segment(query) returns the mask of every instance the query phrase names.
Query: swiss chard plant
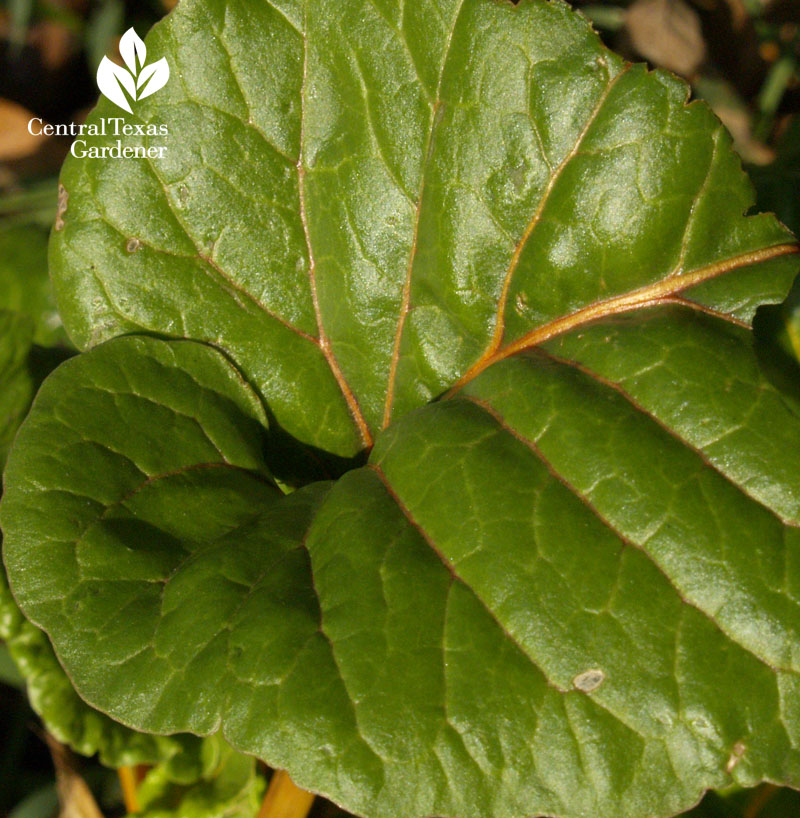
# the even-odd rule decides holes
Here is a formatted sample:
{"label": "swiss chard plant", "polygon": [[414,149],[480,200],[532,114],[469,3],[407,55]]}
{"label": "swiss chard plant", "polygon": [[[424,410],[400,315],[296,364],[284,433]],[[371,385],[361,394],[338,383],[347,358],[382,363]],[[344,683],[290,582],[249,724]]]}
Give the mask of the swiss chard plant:
{"label": "swiss chard plant", "polygon": [[[186,0],[147,37],[147,54],[170,65],[168,84],[134,105],[127,145],[168,147],[144,158],[71,158],[64,167],[49,260],[61,317],[79,353],[45,380],[9,454],[0,518],[9,584],[30,625],[43,629],[82,700],[124,725],[158,736],[221,733],[233,747],[289,772],[296,783],[368,818],[519,818],[536,815],[648,818],[686,811],[706,789],[769,781],[800,788],[800,380],[769,366],[753,330],[758,307],[783,300],[798,269],[795,239],[771,214],[749,215],[753,194],[723,126],[674,76],[626,63],[604,48],[587,22],[563,3],[537,0]],[[112,102],[102,100],[87,123],[120,116]],[[118,139],[109,133],[86,138],[99,149]]]}

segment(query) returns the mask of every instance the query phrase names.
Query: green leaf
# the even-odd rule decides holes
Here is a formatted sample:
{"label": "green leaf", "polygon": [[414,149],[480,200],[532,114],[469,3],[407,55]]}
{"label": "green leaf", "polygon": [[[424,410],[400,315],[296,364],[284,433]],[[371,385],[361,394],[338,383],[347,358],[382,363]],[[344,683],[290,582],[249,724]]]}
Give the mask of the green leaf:
{"label": "green leaf", "polygon": [[28,360],[32,346],[34,330],[33,323],[28,317],[10,311],[0,310],[0,469],[3,467],[10,447],[18,428],[30,405],[35,389],[35,384],[28,365]]}
{"label": "green leaf", "polygon": [[[125,722],[154,733],[222,731],[233,746],[289,771],[295,781],[362,815],[643,818],[688,810],[707,788],[772,781],[800,787],[800,461],[800,410],[758,359],[750,324],[759,305],[783,299],[798,268],[791,236],[772,216],[744,216],[754,198],[722,126],[673,77],[622,63],[566,5],[530,0],[515,6],[490,0],[313,0],[267,4],[188,0],[148,37],[148,56],[168,58],[174,80],[135,107],[140,122],[168,125],[169,145],[163,160],[68,160],[52,258],[58,298],[69,332],[86,353],[60,367],[43,385],[10,457],[1,516],[10,582],[26,614],[47,631],[83,698]],[[266,464],[302,456],[286,435],[303,445],[303,456],[369,454],[369,461],[332,483],[312,483],[282,497]],[[115,336],[144,331],[185,341]],[[89,122],[112,113],[103,101]]]}
{"label": "green leaf", "polygon": [[57,311],[47,266],[47,233],[44,229],[30,225],[7,227],[0,229],[0,309],[16,311],[31,317],[35,323],[34,342],[42,346],[66,345],[67,341],[60,317]]}
{"label": "green leaf", "polygon": [[[4,570],[0,570],[0,635],[25,680],[32,707],[43,720],[49,732],[78,752],[87,756],[98,753],[101,762],[111,767],[140,764],[159,764],[162,779],[182,783],[192,783],[218,763],[219,751],[216,741],[202,741],[193,736],[156,737],[132,730],[90,707],[79,697],[57,659],[46,635],[24,617],[8,589]],[[6,321],[0,336],[17,358],[16,367],[8,367],[4,370],[19,374],[19,409],[3,428],[6,438],[13,438],[32,397],[33,380],[23,363],[29,356],[32,321],[16,314],[0,312],[0,321]],[[9,402],[14,395],[13,381],[6,375],[3,398]],[[257,402],[250,396],[252,412],[263,421],[263,415]],[[198,352],[216,358],[218,354],[202,349]]]}
{"label": "green leaf", "polygon": [[[564,5],[529,0],[516,7],[491,0],[425,0],[407,8],[398,0],[316,0],[253,4],[239,0],[195,0],[152,29],[147,54],[168,59],[174,78],[162,91],[137,103],[135,122],[167,127],[168,137],[127,137],[125,145],[166,145],[162,160],[68,159],[62,172],[63,204],[51,251],[54,281],[66,328],[80,348],[134,330],[207,341],[224,348],[260,392],[280,425],[302,442],[348,457],[365,446],[386,423],[444,392],[489,349],[513,344],[532,330],[603,301],[634,292],[640,301],[685,292],[692,300],[748,318],[759,303],[782,299],[796,265],[778,261],[769,276],[750,263],[784,253],[790,236],[771,216],[741,217],[753,200],[723,127],[703,104],[685,105],[686,86],[673,77],[628,66],[604,48],[586,22]],[[102,100],[87,122],[118,114],[112,103]],[[116,135],[86,138],[87,148],[116,144]],[[257,58],[267,43],[270,59]]]}
{"label": "green leaf", "polygon": [[[164,775],[183,782],[196,780],[218,754],[194,736],[154,737],[129,729],[91,708],[79,697],[55,656],[47,636],[24,617],[10,593],[4,570],[0,565],[0,638],[5,643],[1,657],[10,656],[11,667],[1,673],[5,681],[18,681],[26,688],[32,706],[52,735],[84,755],[99,754],[100,760],[108,766],[161,763]],[[4,465],[8,448],[29,408],[36,386],[63,355],[34,347],[34,323],[31,317],[0,310],[0,465]],[[45,316],[50,308],[41,288],[9,276],[3,279],[6,289],[2,296],[13,306]],[[38,340],[52,339],[39,324]],[[11,232],[2,231],[0,235],[0,247]],[[37,282],[35,270],[31,269],[31,281]]]}
{"label": "green leaf", "polygon": [[0,644],[0,683],[21,689],[23,689],[25,682],[9,652],[6,646]]}
{"label": "green leaf", "polygon": [[27,413],[36,390],[46,375],[72,353],[64,347],[45,348],[35,344],[36,330],[33,318],[29,315],[0,309],[0,470],[4,467],[7,455],[20,424]]}
{"label": "green leaf", "polygon": [[[4,466],[8,451],[21,422],[27,412],[36,389],[43,378],[69,354],[63,346],[68,342],[57,312],[47,269],[47,235],[44,230],[29,225],[0,228],[0,470]],[[50,346],[62,347],[52,350],[42,348]]]}
{"label": "green leaf", "polygon": [[149,735],[128,728],[90,707],[79,697],[57,659],[46,635],[27,620],[17,606],[8,588],[4,571],[0,569],[0,637],[4,642],[27,693],[33,709],[42,719],[49,733],[81,754],[88,756],[98,754],[102,763],[110,767],[140,764],[161,764],[162,774],[180,782],[192,782],[217,761],[218,754],[214,748],[193,736],[162,737]]}
{"label": "green leaf", "polygon": [[9,818],[50,818],[58,808],[59,803],[55,783],[52,782],[34,791],[13,808],[9,814]]}

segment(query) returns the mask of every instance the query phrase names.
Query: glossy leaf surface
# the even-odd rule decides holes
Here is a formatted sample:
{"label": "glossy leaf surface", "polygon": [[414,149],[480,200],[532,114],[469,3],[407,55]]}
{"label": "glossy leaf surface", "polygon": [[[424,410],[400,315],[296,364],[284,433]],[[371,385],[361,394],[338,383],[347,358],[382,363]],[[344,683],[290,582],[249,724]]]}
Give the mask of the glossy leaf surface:
{"label": "glossy leaf surface", "polygon": [[[675,79],[621,62],[567,6],[541,2],[348,0],[262,3],[186,1],[147,40],[148,56],[166,58],[176,79],[134,109],[143,122],[166,122],[174,138],[163,161],[69,161],[62,180],[69,197],[51,245],[58,299],[72,338],[89,352],[60,368],[44,385],[11,455],[2,514],[10,579],[25,612],[48,632],[83,697],[127,723],[155,733],[222,731],[234,746],[289,771],[295,781],[364,816],[645,816],[674,814],[693,806],[705,788],[770,780],[800,786],[800,463],[798,407],[761,365],[750,324],[758,305],[783,299],[798,268],[791,236],[771,215],[745,216],[753,196],[722,126]],[[368,448],[370,459],[335,482],[311,484],[283,497],[270,473],[278,426],[304,445],[344,458]],[[137,330],[206,343],[115,337]]]}
{"label": "glossy leaf surface", "polygon": [[[491,0],[426,0],[407,8],[397,0],[372,4],[365,0],[259,3],[194,0],[152,31],[147,54],[166,57],[178,79],[136,106],[134,121],[167,126],[169,137],[127,138],[126,145],[166,144],[163,160],[68,160],[62,175],[62,228],[54,233],[50,258],[64,324],[80,347],[135,330],[208,341],[227,351],[262,395],[280,425],[301,441],[340,455],[353,455],[393,419],[443,393],[477,362],[570,315],[633,292],[639,302],[679,293],[747,319],[759,303],[782,298],[795,266],[778,261],[773,276],[747,263],[779,255],[790,235],[770,217],[742,218],[752,199],[725,131],[703,105],[685,106],[686,87],[674,78],[627,65],[603,48],[588,24],[563,5],[527,1],[516,7]],[[116,115],[114,105],[102,100],[89,121]],[[86,139],[89,146],[116,142],[112,135]],[[256,59],[267,43],[269,59]],[[717,276],[735,269],[722,285]]]}

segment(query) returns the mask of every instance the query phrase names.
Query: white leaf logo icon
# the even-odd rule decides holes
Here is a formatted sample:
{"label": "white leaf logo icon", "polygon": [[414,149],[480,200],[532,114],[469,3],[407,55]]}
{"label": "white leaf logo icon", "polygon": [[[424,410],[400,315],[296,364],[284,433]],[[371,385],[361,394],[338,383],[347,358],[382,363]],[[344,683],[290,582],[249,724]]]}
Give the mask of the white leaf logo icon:
{"label": "white leaf logo icon", "polygon": [[146,66],[146,45],[133,29],[129,28],[120,39],[119,50],[126,67],[120,66],[105,57],[101,61],[97,73],[97,83],[101,93],[123,110],[132,113],[130,102],[147,97],[159,90],[166,84],[170,75],[169,65],[164,57]]}
{"label": "white leaf logo icon", "polygon": [[[135,76],[146,61],[146,47],[144,42],[138,36],[131,26],[122,36],[119,45],[119,52],[130,72]],[[137,65],[137,56],[139,64]]]}
{"label": "white leaf logo icon", "polygon": [[154,93],[159,90],[165,85],[169,78],[170,73],[166,58],[163,57],[156,62],[144,67],[141,71],[137,80],[138,99],[144,98]]}

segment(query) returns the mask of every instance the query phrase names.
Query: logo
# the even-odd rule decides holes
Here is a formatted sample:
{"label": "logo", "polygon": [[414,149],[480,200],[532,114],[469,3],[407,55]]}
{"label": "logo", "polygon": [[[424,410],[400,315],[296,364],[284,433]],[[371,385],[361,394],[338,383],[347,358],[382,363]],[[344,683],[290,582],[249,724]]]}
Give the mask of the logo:
{"label": "logo", "polygon": [[139,100],[149,96],[161,89],[169,79],[170,73],[169,65],[164,57],[146,66],[146,45],[130,27],[120,39],[119,52],[127,68],[118,65],[104,56],[99,66],[97,73],[97,82],[99,89],[104,96],[116,105],[129,113],[133,113],[130,102]]}

